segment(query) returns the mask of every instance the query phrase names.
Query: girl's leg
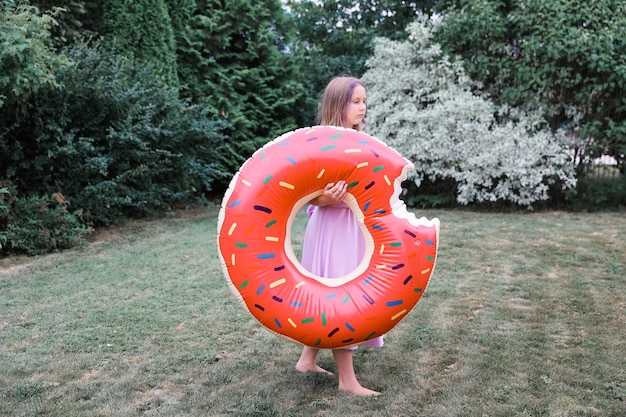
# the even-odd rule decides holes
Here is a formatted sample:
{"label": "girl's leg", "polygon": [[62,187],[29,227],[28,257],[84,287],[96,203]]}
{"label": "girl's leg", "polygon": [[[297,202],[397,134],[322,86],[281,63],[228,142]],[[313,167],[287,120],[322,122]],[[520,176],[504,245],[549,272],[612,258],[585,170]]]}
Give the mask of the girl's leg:
{"label": "girl's leg", "polygon": [[379,395],[380,393],[363,387],[358,381],[355,374],[353,363],[353,351],[344,349],[334,349],[333,354],[337,367],[339,382],[339,390],[349,392],[357,395],[366,396]]}
{"label": "girl's leg", "polygon": [[319,350],[315,348],[307,346],[304,346],[303,350],[299,359],[296,365],[296,370],[300,372],[306,372],[311,371],[332,374],[332,373],[320,367],[316,364],[316,360]]}

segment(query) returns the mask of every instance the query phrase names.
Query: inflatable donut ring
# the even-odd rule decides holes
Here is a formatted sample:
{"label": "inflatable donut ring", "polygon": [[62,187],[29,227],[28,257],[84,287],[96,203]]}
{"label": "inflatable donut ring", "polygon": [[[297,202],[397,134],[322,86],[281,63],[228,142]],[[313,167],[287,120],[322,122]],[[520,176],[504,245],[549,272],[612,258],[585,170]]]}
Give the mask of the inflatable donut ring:
{"label": "inflatable donut ring", "polygon": [[[399,198],[402,182],[413,165],[394,150],[367,134],[350,129],[316,126],[290,132],[268,143],[247,160],[233,178],[223,199],[218,220],[218,250],[225,276],[234,293],[257,320],[271,331],[294,341],[317,348],[338,348],[357,344],[386,333],[401,321],[417,303],[425,290],[435,266],[439,227],[439,220],[416,219]],[[345,200],[354,213],[362,229],[366,247],[364,258],[356,270],[346,276],[332,279],[319,277],[306,270],[295,257],[291,242],[291,225],[298,211],[312,199],[322,194],[325,184],[345,179],[348,185],[348,195]]]}

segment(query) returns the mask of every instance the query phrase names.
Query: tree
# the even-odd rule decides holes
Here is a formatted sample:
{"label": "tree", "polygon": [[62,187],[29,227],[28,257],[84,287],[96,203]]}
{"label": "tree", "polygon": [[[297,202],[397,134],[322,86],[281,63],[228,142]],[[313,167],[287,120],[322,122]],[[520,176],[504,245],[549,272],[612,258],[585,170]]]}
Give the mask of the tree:
{"label": "tree", "polygon": [[278,0],[259,2],[252,0],[196,0],[197,8],[189,23],[189,38],[183,50],[179,50],[181,66],[182,82],[186,86],[185,95],[194,101],[206,103],[211,113],[229,123],[228,136],[220,148],[222,168],[233,174],[252,153],[266,142],[296,127],[294,109],[302,93],[296,76],[298,69],[292,55],[288,49],[292,32],[292,23]]}
{"label": "tree", "polygon": [[38,8],[5,0],[0,11],[0,21],[3,27],[0,36],[0,102],[0,161],[7,155],[3,137],[29,110],[31,98],[40,91],[58,88],[55,72],[60,68],[68,64],[66,59],[56,53],[50,39],[50,30],[56,24],[55,17],[58,10],[40,14]]}
{"label": "tree", "polygon": [[[548,199],[551,185],[556,183],[567,189],[575,185],[575,178],[562,131],[554,133],[534,114],[517,112],[505,107],[498,107],[492,102],[472,92],[474,85],[465,72],[462,61],[452,62],[432,39],[433,31],[441,22],[423,17],[419,21],[409,26],[409,40],[402,42],[381,38],[377,40],[374,54],[368,62],[369,69],[362,78],[368,86],[370,133],[387,142],[415,164],[416,168],[410,177],[418,187],[426,183],[443,188],[462,204],[481,202],[511,203],[529,207],[535,202]],[[439,196],[419,196],[409,198],[424,203],[433,204],[439,200]]]}
{"label": "tree", "polygon": [[178,87],[178,79],[176,63],[176,50],[174,34],[169,14],[164,0],[108,0],[102,5],[103,13],[102,26],[97,28],[98,33],[103,37],[103,44],[119,53],[135,59],[148,65],[155,64],[160,68],[163,75],[168,81],[170,85]]}
{"label": "tree", "polygon": [[626,103],[624,99],[626,83],[626,3],[613,0],[584,1],[580,0],[532,0],[521,2],[494,0],[459,0],[446,11],[446,23],[437,35],[437,40],[449,54],[463,57],[469,75],[482,84],[484,89],[496,102],[518,107],[541,108],[553,128],[568,126],[581,140],[572,146],[582,146],[590,157],[610,153],[623,166],[626,155]]}
{"label": "tree", "polygon": [[399,0],[368,0],[362,1],[352,0],[330,1],[306,0],[287,0],[286,4],[294,19],[298,34],[293,50],[302,56],[302,82],[306,89],[305,103],[300,109],[298,119],[300,124],[311,124],[314,120],[318,99],[324,87],[332,77],[343,74],[359,77],[366,71],[365,61],[373,53],[374,39],[380,36],[395,40],[406,39],[406,26],[414,20],[420,11],[428,12],[437,4],[436,0],[409,1]]}
{"label": "tree", "polygon": [[70,44],[88,34],[87,26],[84,24],[89,21],[89,16],[98,3],[89,2],[85,0],[64,0],[60,6],[58,0],[30,0],[30,4],[37,7],[41,11],[46,11],[57,10],[55,18],[58,24],[53,27],[50,34],[55,44],[59,46]]}
{"label": "tree", "polygon": [[191,22],[192,18],[197,11],[196,0],[165,0],[170,18],[174,36],[178,77],[180,81],[181,96],[185,96],[194,95],[190,92],[194,91],[195,86],[186,84],[191,81],[195,82],[193,75],[197,69],[194,67],[195,61],[191,61],[186,57],[191,56],[196,56],[197,52],[191,38],[192,36]]}

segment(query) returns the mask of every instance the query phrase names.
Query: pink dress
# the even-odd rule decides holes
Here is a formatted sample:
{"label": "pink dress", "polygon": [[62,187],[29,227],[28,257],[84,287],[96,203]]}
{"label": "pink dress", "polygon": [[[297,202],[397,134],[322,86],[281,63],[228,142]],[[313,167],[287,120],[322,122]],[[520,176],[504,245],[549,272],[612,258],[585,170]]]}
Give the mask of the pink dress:
{"label": "pink dress", "polygon": [[[332,278],[337,278],[348,274],[356,269],[360,263],[365,253],[365,243],[361,229],[354,215],[348,205],[343,203],[321,207],[310,205],[307,209],[307,213],[310,217],[307,225],[302,248],[302,265],[309,271],[321,277]],[[380,336],[361,344],[367,346],[382,347],[384,337]],[[355,345],[346,349],[356,349]]]}

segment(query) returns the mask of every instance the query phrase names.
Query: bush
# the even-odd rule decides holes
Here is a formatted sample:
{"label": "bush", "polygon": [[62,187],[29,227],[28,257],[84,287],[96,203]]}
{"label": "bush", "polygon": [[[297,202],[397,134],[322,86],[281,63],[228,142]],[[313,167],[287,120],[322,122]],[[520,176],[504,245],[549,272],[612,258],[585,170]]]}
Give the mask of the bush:
{"label": "bush", "polygon": [[82,244],[90,229],[82,224],[80,213],[70,213],[68,209],[69,203],[61,194],[55,193],[48,197],[37,197],[15,198],[6,186],[0,190],[0,253],[37,255],[69,248]]}
{"label": "bush", "polygon": [[577,189],[577,197],[572,204],[572,209],[577,211],[584,210],[590,211],[609,210],[626,210],[626,174],[622,174],[616,178],[598,178],[587,174],[580,177]]}
{"label": "bush", "polygon": [[537,114],[519,112],[496,105],[487,99],[473,93],[474,86],[465,73],[461,62],[452,62],[431,39],[434,21],[424,20],[411,24],[409,41],[399,42],[381,39],[377,42],[374,56],[367,62],[370,68],[363,78],[369,90],[371,134],[387,142],[415,164],[416,168],[410,175],[417,187],[426,182],[434,189],[440,188],[444,193],[443,198],[428,197],[427,204],[448,203],[451,193],[459,204],[481,203],[510,204],[528,207],[539,201],[548,199],[551,185],[559,183],[563,189],[572,189],[576,183],[574,167],[567,152],[564,132],[552,132]]}
{"label": "bush", "polygon": [[191,204],[211,190],[214,179],[226,176],[217,169],[217,149],[223,138],[220,133],[221,125],[208,117],[206,107],[200,104],[193,106],[179,98],[176,89],[168,87],[165,77],[150,66],[137,64],[129,58],[115,56],[112,52],[100,50],[97,45],[78,44],[65,52],[73,64],[57,74],[57,78],[64,88],[38,97],[27,120],[13,132],[11,143],[16,156],[5,175],[23,190],[34,195],[49,195],[54,192],[61,192],[71,200],[74,207],[83,210],[85,221],[96,226],[118,223],[127,218],[150,216],[179,204]]}

